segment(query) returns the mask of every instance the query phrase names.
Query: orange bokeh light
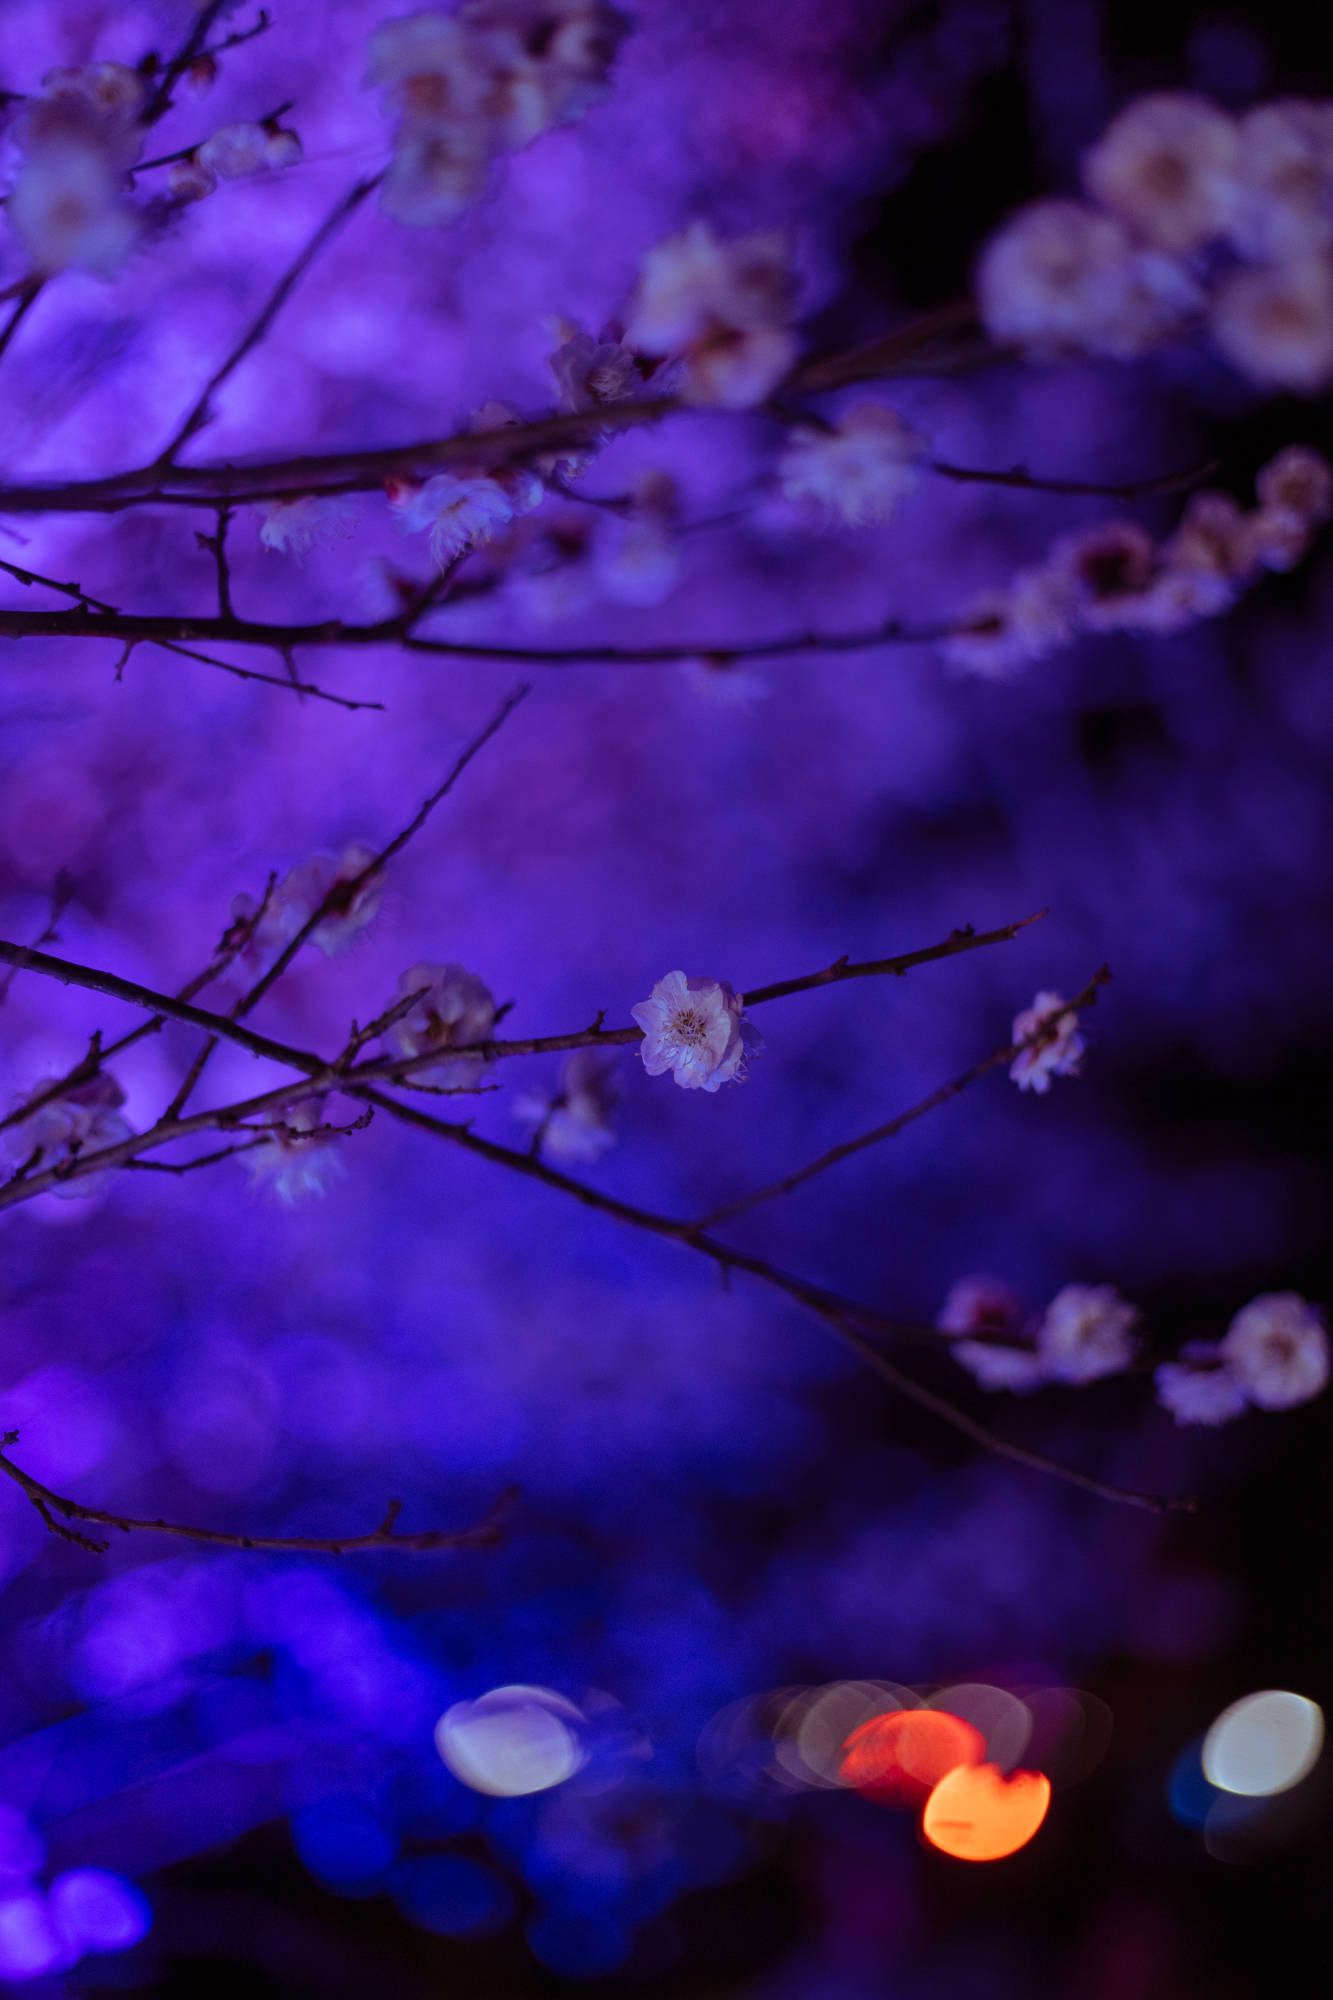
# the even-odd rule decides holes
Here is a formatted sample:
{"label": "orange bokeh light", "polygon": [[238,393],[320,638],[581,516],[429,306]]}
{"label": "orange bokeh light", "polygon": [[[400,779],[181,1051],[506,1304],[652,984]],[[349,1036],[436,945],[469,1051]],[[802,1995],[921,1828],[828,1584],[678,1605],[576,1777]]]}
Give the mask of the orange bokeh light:
{"label": "orange bokeh light", "polygon": [[965,1720],[941,1710],[911,1709],[871,1717],[848,1736],[838,1774],[841,1782],[879,1804],[915,1807],[956,1767],[979,1765],[985,1755],[986,1744],[980,1732]]}
{"label": "orange bokeh light", "polygon": [[1006,1776],[993,1763],[955,1768],[937,1783],[926,1802],[921,1829],[930,1842],[952,1857],[970,1861],[992,1861],[1010,1855],[1030,1841],[1044,1822],[1051,1796],[1050,1782],[1042,1773],[1017,1770]]}

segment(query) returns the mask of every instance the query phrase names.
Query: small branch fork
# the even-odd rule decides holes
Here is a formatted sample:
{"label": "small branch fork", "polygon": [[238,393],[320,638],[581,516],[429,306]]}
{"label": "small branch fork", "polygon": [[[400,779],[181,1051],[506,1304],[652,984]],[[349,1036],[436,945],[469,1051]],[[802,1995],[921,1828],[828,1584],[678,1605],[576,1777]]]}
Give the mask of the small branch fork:
{"label": "small branch fork", "polygon": [[453,1549],[496,1547],[501,1543],[518,1498],[517,1488],[506,1488],[480,1523],[458,1531],[430,1530],[400,1532],[396,1525],[404,1504],[395,1498],[388,1502],[380,1526],[367,1533],[345,1537],[266,1536],[214,1530],[169,1522],[161,1518],[138,1518],[88,1506],[60,1495],[15,1464],[6,1454],[20,1434],[10,1429],[0,1437],[0,1472],[24,1493],[51,1533],[92,1553],[104,1554],[111,1543],[88,1536],[68,1523],[78,1521],[117,1530],[122,1533],[152,1532],[214,1547],[261,1552],[313,1554],[337,1556],[389,1549],[402,1553],[422,1553]]}

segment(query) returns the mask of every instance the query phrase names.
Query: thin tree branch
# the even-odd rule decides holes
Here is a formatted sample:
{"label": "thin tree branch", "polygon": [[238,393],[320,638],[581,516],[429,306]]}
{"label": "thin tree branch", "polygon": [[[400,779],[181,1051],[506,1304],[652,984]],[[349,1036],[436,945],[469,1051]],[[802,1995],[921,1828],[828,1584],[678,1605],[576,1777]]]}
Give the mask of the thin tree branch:
{"label": "thin tree branch", "polygon": [[932,1110],[949,1101],[990,1071],[1015,1060],[1022,1053],[1051,1041],[1057,1024],[1064,1015],[1094,1006],[1099,988],[1110,980],[1109,968],[1103,966],[1075,998],[1044,1015],[1033,1033],[1022,1040],[997,1048],[962,1074],[941,1085],[909,1109],[858,1137],[838,1144],[803,1167],[709,1212],[695,1225],[700,1229],[709,1229],[778,1196],[788,1193],[845,1159],[894,1136]]}
{"label": "thin tree branch", "polygon": [[52,1533],[93,1553],[104,1553],[111,1544],[89,1537],[66,1525],[72,1519],[125,1532],[154,1532],[210,1546],[252,1551],[340,1555],[387,1549],[408,1553],[495,1546],[500,1543],[517,1499],[517,1488],[506,1489],[478,1525],[457,1531],[429,1530],[401,1533],[396,1528],[403,1502],[390,1499],[379,1527],[368,1533],[339,1538],[255,1535],[193,1527],[156,1518],[139,1518],[85,1505],[57,1493],[19,1467],[5,1454],[19,1434],[8,1430],[0,1440],[0,1471],[24,1493]]}
{"label": "thin tree branch", "polygon": [[1214,456],[1177,471],[1126,483],[1103,483],[1032,475],[1022,466],[1004,470],[968,468],[937,460],[924,461],[928,470],[957,483],[984,484],[1064,496],[1113,498],[1133,502],[1195,488],[1219,471],[1221,462]]}
{"label": "thin tree branch", "polygon": [[380,183],[382,173],[363,179],[346,192],[321,224],[271,292],[263,307],[213,374],[157,461],[162,468],[169,467],[178,451],[211,420],[213,396],[245,358],[267,334],[289,296],[324,247]]}

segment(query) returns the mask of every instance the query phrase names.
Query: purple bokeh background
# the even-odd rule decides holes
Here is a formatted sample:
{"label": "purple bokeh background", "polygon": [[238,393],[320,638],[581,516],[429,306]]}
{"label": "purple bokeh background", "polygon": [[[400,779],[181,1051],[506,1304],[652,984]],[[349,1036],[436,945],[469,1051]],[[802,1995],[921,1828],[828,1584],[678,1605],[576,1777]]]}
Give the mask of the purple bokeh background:
{"label": "purple bokeh background", "polygon": [[[260,1532],[357,1533],[398,1493],[407,1526],[467,1524],[512,1480],[524,1497],[503,1551],[333,1565],[117,1540],[101,1560],[53,1542],[16,1491],[0,1505],[0,1799],[41,1833],[14,1882],[97,1868],[160,1888],[158,1930],[127,1958],[146,1988],[173,1957],[252,1952],[276,1991],[351,1991],[360,1951],[402,1953],[401,1930],[498,1937],[484,1980],[612,1975],[761,1997],[1188,1991],[1209,1966],[1207,1865],[1165,1803],[1171,1762],[1223,1702],[1255,1683],[1318,1689],[1319,1639],[1262,1619],[1253,1545],[1227,1542],[1228,1491],[1296,1493],[1328,1424],[1321,1407],[1203,1437],[1177,1432],[1140,1380],[987,1405],[942,1355],[913,1365],[1007,1433],[1123,1484],[1212,1495],[1213,1516],[1167,1529],[972,1454],[880,1393],[811,1321],[677,1251],[377,1118],[323,1199],[284,1210],[231,1163],[180,1181],[126,1173],[89,1201],[42,1200],[4,1216],[0,1410],[31,1473],[92,1503]],[[1035,1101],[994,1076],[908,1133],[734,1226],[736,1240],[812,1278],[927,1324],[958,1274],[994,1270],[1040,1305],[1066,1282],[1116,1283],[1162,1340],[1211,1335],[1258,1289],[1318,1291],[1329,1192],[1310,1066],[1327,1035],[1331,569],[1321,556],[1225,621],[1170,640],[1091,640],[1005,685],[962,680],[925,647],[791,658],[729,680],[675,664],[536,670],[534,692],[391,871],[381,914],[344,958],[298,960],[257,1023],[305,1047],[334,1047],[418,959],[458,960],[485,977],[520,1035],[621,1020],[672,965],[750,985],[1051,910],[1012,945],[764,1009],[766,1051],[743,1088],[687,1096],[624,1059],[617,1145],[587,1177],[630,1201],[691,1215],[892,1114],[996,1045],[1039,986],[1072,992],[1109,959],[1084,1079]],[[367,208],[325,254],[192,449],[210,459],[443,435],[490,396],[532,415],[549,406],[553,315],[598,327],[622,308],[644,249],[690,218],[793,230],[808,312],[851,341],[921,301],[866,232],[1017,60],[1046,174],[1066,172],[1106,105],[1145,79],[1072,67],[1062,94],[1041,65],[1042,24],[1096,11],[1027,8],[1028,62],[1004,5],[642,4],[603,105],[505,164],[485,202],[450,231],[409,233]],[[389,839],[516,678],[513,666],[362,650],[307,655],[302,672],[386,710],[351,715],[142,647],[114,683],[112,647],[5,641],[0,718],[0,932],[35,936],[58,868],[77,885],[56,950],[170,990],[205,963],[237,895],[320,850]],[[292,98],[307,160],[286,175],[223,187],[108,283],[70,273],[48,288],[2,365],[0,449],[7,477],[109,472],[150,458],[338,192],[383,159],[386,127],[363,70],[382,4],[277,0],[274,25],[159,128],[163,151]],[[1019,1864],[1030,1918],[989,1880],[918,1854],[909,1829],[859,1802],[710,1787],[694,1746],[716,1709],[764,1688],[857,1674],[920,1683],[991,1673],[1098,1687],[1118,1715],[1115,1758]],[[556,620],[510,589],[439,614],[439,634],[508,645],[717,641],[947,616],[1108,505],[929,482],[886,527],[820,535],[774,498],[683,539],[680,583],[652,609],[597,601]],[[1127,367],[1003,368],[876,389],[950,460],[1112,480],[1153,474],[1234,438],[1224,477],[1242,491],[1268,443],[1318,438],[1319,412],[1259,406],[1198,354]],[[584,1779],[536,1799],[482,1801],[446,1775],[430,1742],[441,1709],[511,1681],[620,1704]],[[128,608],[191,611],[212,603],[194,516],[15,517],[0,553]],[[258,547],[258,508],[233,526],[235,600],[251,616],[376,618],[391,609],[380,558],[424,578],[426,555],[366,499],[355,538],[298,565]],[[781,432],[769,418],[694,414],[609,445],[584,483],[614,495],[646,467],[672,470],[696,519],[762,483]],[[172,46],[189,8],[9,3],[0,26],[0,81],[30,90],[49,66]],[[25,1090],[133,1016],[22,975],[0,1013],[5,1091]],[[246,1947],[208,1870],[251,1840],[320,1883],[299,1948],[256,1919]],[[136,1125],[167,1102],[196,1041],[171,1025],[116,1065]],[[555,1076],[534,1060],[475,1105],[479,1131],[515,1143],[514,1092]],[[279,1073],[221,1049],[201,1103],[259,1090]],[[756,1888],[784,1867],[806,1900],[800,1922],[777,1921]],[[1262,46],[1238,27],[1229,59],[1262,92]],[[382,1928],[332,1948],[358,1897]],[[1175,1903],[1143,1886],[1149,1864],[1184,1884]],[[1126,1931],[1143,1940],[1142,1974],[1116,1969]],[[1038,1915],[1063,1895],[1078,1915],[1054,1932]],[[41,1926],[19,1912],[14,1967]],[[7,237],[0,282],[24,270]]]}

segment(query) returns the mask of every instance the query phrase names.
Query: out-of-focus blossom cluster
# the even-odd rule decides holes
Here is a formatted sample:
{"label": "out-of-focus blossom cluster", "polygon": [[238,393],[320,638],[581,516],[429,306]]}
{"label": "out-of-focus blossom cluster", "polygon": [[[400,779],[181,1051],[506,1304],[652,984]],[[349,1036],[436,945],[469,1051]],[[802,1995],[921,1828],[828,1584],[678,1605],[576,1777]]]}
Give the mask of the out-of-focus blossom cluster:
{"label": "out-of-focus blossom cluster", "polygon": [[659,979],[647,1000],[631,1008],[631,1016],[644,1033],[639,1053],[650,1077],[672,1071],[675,1083],[685,1089],[715,1092],[727,1082],[744,1080],[749,1062],[762,1048],[762,1037],[744,1017],[744,999],[726,982],[708,978],[689,978],[678,969]]}
{"label": "out-of-focus blossom cluster", "polygon": [[924,440],[895,412],[878,403],[863,403],[852,406],[836,424],[822,429],[807,425],[795,427],[778,463],[778,480],[787,499],[812,503],[827,516],[853,527],[886,520],[917,483],[917,463],[924,449]]}
{"label": "out-of-focus blossom cluster", "polygon": [[961,1278],[951,1289],[936,1320],[937,1329],[950,1337],[952,1354],[986,1389],[1026,1392],[1050,1382],[1078,1386],[1127,1370],[1136,1356],[1139,1312],[1108,1285],[1070,1284],[1061,1289],[1042,1314],[1025,1321],[1020,1300],[1005,1284],[987,1276]]}
{"label": "out-of-focus blossom cluster", "polygon": [[[19,1122],[7,1127],[2,1136],[5,1153],[14,1168],[37,1174],[73,1161],[82,1156],[116,1145],[131,1137],[131,1128],[122,1113],[125,1095],[111,1074],[101,1070],[85,1082],[70,1085]],[[51,1190],[59,1196],[74,1198],[92,1195],[103,1185],[106,1177],[98,1172],[59,1182]],[[54,1080],[49,1078],[35,1085],[23,1102],[45,1097]]]}
{"label": "out-of-focus blossom cluster", "polygon": [[1262,387],[1315,394],[1333,378],[1333,101],[1281,100],[1236,117],[1196,95],[1156,92],[1133,101],[1119,114],[1083,161],[1083,180],[1090,204],[1068,199],[1041,200],[1020,211],[991,239],[980,261],[977,280],[981,314],[993,337],[1041,356],[1072,349],[1119,357],[1138,355],[1205,321],[1216,344],[1235,369]]}
{"label": "out-of-focus blossom cluster", "polygon": [[349,496],[326,496],[308,495],[272,504],[260,526],[259,538],[262,545],[273,552],[290,554],[299,558],[316,548],[327,548],[355,533],[357,503]]}
{"label": "out-of-focus blossom cluster", "polygon": [[240,180],[265,171],[275,171],[298,164],[304,155],[299,135],[272,119],[266,123],[238,122],[222,127],[186,157],[173,161],[168,170],[168,189],[179,201],[197,201],[215,191],[220,181]]}
{"label": "out-of-focus blossom cluster", "polygon": [[483,192],[490,164],[497,155],[524,147],[544,132],[580,117],[605,89],[609,67],[630,24],[607,0],[469,0],[453,13],[421,12],[382,24],[371,39],[369,83],[385,91],[386,105],[399,121],[380,199],[387,213],[410,227],[450,223]]}
{"label": "out-of-focus blossom cluster", "polygon": [[[985,1389],[1026,1392],[1051,1382],[1078,1386],[1128,1369],[1137,1357],[1139,1312],[1110,1286],[1067,1285],[1040,1315],[1026,1319],[1018,1294],[998,1279],[979,1275],[959,1279],[951,1288],[934,1324],[950,1338],[950,1352]],[[1249,1406],[1273,1410],[1295,1407],[1321,1393],[1330,1373],[1329,1340],[1319,1311],[1293,1292],[1261,1295],[1239,1311],[1221,1342],[1187,1342],[1179,1360],[1159,1364],[1154,1373],[1159,1402],[1182,1424],[1217,1425],[1239,1415]]]}
{"label": "out-of-focus blossom cluster", "polygon": [[329,1121],[324,1099],[314,1095],[271,1115],[272,1136],[240,1153],[253,1185],[270,1189],[284,1205],[292,1206],[307,1196],[324,1197],[331,1183],[347,1171],[334,1136],[328,1132]]}
{"label": "out-of-focus blossom cluster", "polygon": [[1159,544],[1136,522],[1116,519],[1059,539],[1045,563],[1019,572],[1008,586],[986,594],[972,605],[941,649],[954,666],[980,676],[1002,677],[1072,642],[1082,632],[1132,631],[1170,634],[1225,611],[1265,573],[1290,571],[1304,558],[1317,531],[1333,516],[1333,472],[1323,457],[1304,445],[1286,447],[1257,474],[1257,506],[1245,511],[1226,493],[1207,491],[1193,494],[1175,531]]}
{"label": "out-of-focus blossom cluster", "polygon": [[1330,1365],[1328,1338],[1320,1312],[1296,1293],[1261,1294],[1238,1312],[1220,1343],[1192,1342],[1183,1349],[1181,1361],[1159,1365],[1155,1376],[1159,1400],[1181,1424],[1217,1425],[1239,1414],[1249,1405],[1268,1410],[1286,1409],[1307,1402],[1320,1393],[1328,1381]]}
{"label": "out-of-focus blossom cluster", "polygon": [[389,1033],[399,1053],[410,1058],[434,1051],[440,1052],[440,1062],[415,1072],[415,1080],[461,1090],[475,1088],[486,1069],[485,1053],[451,1056],[447,1051],[487,1042],[493,1031],[496,1009],[492,994],[479,977],[456,963],[438,964],[423,962],[403,973],[398,987],[403,1002],[416,995],[415,1003],[397,1019]]}
{"label": "out-of-focus blossom cluster", "polygon": [[514,1116],[533,1129],[535,1145],[555,1157],[584,1162],[595,1160],[617,1142],[610,1118],[616,1102],[613,1056],[592,1048],[571,1050],[562,1067],[557,1091],[550,1094],[531,1092],[520,1094],[514,1101]]}
{"label": "out-of-focus blossom cluster", "polygon": [[127,195],[129,173],[141,151],[146,85],[142,74],[118,62],[99,62],[51,71],[43,80],[42,93],[27,101],[15,129],[22,160],[7,199],[8,220],[21,239],[35,273],[51,274],[74,266],[107,277],[118,268],[139,233],[139,218]]}
{"label": "out-of-focus blossom cluster", "polygon": [[653,356],[677,358],[684,364],[679,389],[685,401],[743,409],[762,402],[794,365],[798,349],[793,329],[794,289],[784,238],[771,232],[724,240],[705,222],[696,219],[680,233],[658,244],[645,256],[626,334],[631,346]]}
{"label": "out-of-focus blossom cluster", "polygon": [[284,875],[262,907],[249,895],[237,895],[232,904],[233,921],[249,926],[248,955],[265,959],[280,952],[302,931],[318,911],[323,913],[309,936],[327,958],[342,954],[378,912],[383,886],[381,875],[371,871],[376,852],[363,844],[353,842],[338,855],[317,852]]}

